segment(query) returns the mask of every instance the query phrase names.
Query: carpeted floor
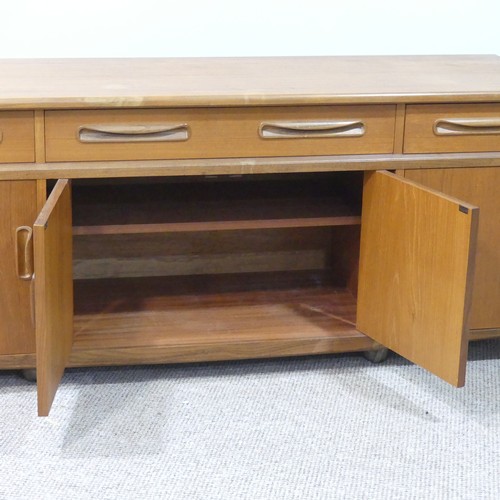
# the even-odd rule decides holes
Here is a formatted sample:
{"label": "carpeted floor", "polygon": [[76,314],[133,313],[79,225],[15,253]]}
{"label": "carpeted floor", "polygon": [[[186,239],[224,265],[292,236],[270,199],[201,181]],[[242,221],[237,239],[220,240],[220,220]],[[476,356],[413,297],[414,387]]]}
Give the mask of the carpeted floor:
{"label": "carpeted floor", "polygon": [[358,355],[332,356],[188,365],[68,370],[58,392],[50,418],[36,418],[35,386],[21,378],[16,372],[0,372],[0,499],[174,499],[289,500],[330,499],[500,499],[500,341],[484,341],[471,345],[466,388],[458,390],[394,355],[382,365],[372,365]]}

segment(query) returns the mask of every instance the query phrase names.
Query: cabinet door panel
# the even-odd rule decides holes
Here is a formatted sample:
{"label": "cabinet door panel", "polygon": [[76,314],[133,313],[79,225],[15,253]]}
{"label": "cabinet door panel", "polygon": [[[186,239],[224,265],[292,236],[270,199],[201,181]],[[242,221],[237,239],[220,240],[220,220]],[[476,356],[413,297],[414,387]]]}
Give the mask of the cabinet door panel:
{"label": "cabinet door panel", "polygon": [[478,216],[477,208],[386,172],[371,172],[366,175],[364,184],[357,324],[358,329],[378,342],[425,368],[455,386],[462,386],[465,381],[465,369],[468,344],[466,330],[471,287]]}
{"label": "cabinet door panel", "polygon": [[17,228],[24,226],[31,227],[36,217],[36,181],[0,181],[0,336],[0,355],[28,354],[35,352],[35,334],[32,322],[31,281],[28,277],[21,279],[20,275],[25,274],[26,268],[21,273],[19,259],[30,259],[31,245],[29,240],[21,241],[23,237],[16,232]]}
{"label": "cabinet door panel", "polygon": [[478,234],[476,264],[472,298],[470,329],[489,329],[500,328],[500,178],[500,168],[495,167],[479,168],[422,169],[405,171],[405,177],[450,195],[464,199],[481,207]]}
{"label": "cabinet door panel", "polygon": [[71,352],[73,332],[73,295],[72,272],[72,231],[70,182],[66,180],[59,180],[54,188],[34,225],[35,252],[35,284],[37,359],[38,408],[39,416],[47,416]]}

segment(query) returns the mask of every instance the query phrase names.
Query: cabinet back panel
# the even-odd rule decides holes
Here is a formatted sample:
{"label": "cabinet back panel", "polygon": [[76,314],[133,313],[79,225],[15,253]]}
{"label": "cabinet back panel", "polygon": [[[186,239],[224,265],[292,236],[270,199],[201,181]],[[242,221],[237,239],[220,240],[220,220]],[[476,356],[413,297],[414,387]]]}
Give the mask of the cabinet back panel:
{"label": "cabinet back panel", "polygon": [[224,273],[314,269],[324,269],[331,260],[332,232],[331,228],[293,228],[285,229],[234,231],[219,231],[130,235],[77,236],[74,240],[74,271],[76,279],[87,278],[150,276],[165,276],[195,274],[217,274]]}

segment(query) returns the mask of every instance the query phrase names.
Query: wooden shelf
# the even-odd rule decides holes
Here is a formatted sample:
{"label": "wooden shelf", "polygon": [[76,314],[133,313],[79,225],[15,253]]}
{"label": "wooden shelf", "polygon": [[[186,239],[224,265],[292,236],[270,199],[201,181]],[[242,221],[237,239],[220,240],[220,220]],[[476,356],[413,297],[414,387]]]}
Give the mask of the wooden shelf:
{"label": "wooden shelf", "polygon": [[87,280],[75,281],[75,336],[72,359],[72,365],[104,364],[117,364],[126,358],[131,363],[173,362],[262,357],[327,352],[340,352],[373,348],[373,342],[355,329],[356,300],[348,290],[328,284],[325,272],[308,272],[258,273],[223,275]]}
{"label": "wooden shelf", "polygon": [[218,221],[166,223],[150,224],[111,224],[88,226],[73,226],[73,234],[76,236],[114,234],[143,234],[173,232],[210,231],[251,229],[263,229],[305,227],[335,226],[344,225],[359,225],[361,221],[360,216],[334,216],[330,217],[262,219],[256,220],[236,220]]}
{"label": "wooden shelf", "polygon": [[73,233],[77,235],[150,233],[159,232],[200,231],[351,225],[360,225],[360,203],[357,196],[343,189],[345,182],[331,177],[319,180],[299,179],[277,182],[273,180],[248,181],[196,182],[191,185],[181,182],[164,183],[159,182],[136,186],[121,184],[74,186]]}

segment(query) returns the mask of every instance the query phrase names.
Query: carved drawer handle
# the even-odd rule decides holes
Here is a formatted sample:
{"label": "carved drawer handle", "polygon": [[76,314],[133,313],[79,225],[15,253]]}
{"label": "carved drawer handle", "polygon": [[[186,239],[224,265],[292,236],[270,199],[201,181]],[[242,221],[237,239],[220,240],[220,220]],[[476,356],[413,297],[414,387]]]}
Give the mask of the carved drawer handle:
{"label": "carved drawer handle", "polygon": [[20,280],[31,280],[33,273],[33,231],[31,227],[27,226],[21,226],[16,229],[16,251],[17,273]]}
{"label": "carved drawer handle", "polygon": [[77,137],[80,142],[85,143],[103,143],[118,142],[122,143],[133,142],[176,142],[189,140],[190,132],[187,124],[130,125],[110,124],[104,124],[102,125],[87,125],[81,126],[78,130]]}
{"label": "carved drawer handle", "polygon": [[0,130],[0,143],[2,143],[3,139],[3,132],[4,131]]}
{"label": "carved drawer handle", "polygon": [[433,129],[435,134],[441,136],[474,135],[491,135],[500,134],[500,118],[470,118],[465,119],[440,119],[435,122]]}
{"label": "carved drawer handle", "polygon": [[261,138],[268,139],[314,138],[353,137],[360,137],[364,135],[366,131],[366,127],[363,121],[356,120],[348,120],[344,121],[311,121],[297,122],[293,121],[273,122],[262,123],[259,128],[259,134]]}

